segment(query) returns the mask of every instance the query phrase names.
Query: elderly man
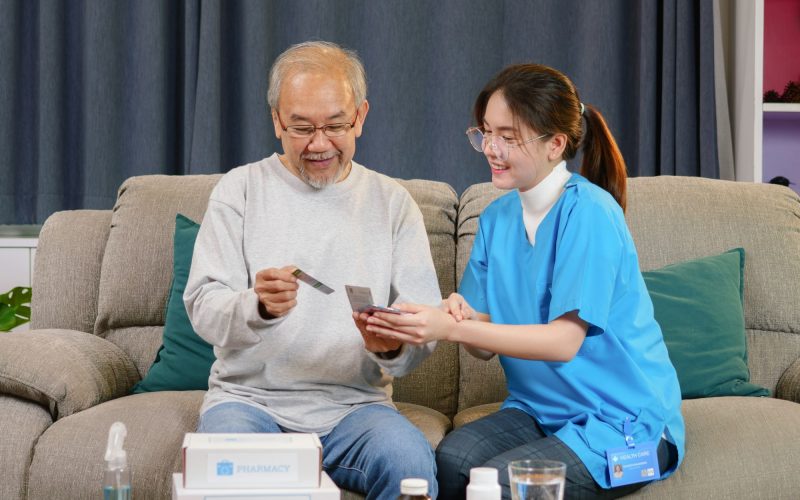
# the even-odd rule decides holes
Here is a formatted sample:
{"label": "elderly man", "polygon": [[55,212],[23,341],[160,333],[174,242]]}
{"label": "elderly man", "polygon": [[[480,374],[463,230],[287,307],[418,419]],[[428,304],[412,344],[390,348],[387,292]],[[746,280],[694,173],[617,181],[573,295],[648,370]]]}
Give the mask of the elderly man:
{"label": "elderly man", "polygon": [[[356,55],[331,43],[311,42],[293,46],[278,57],[270,72],[268,98],[276,136],[281,141],[283,153],[232,170],[223,177],[213,191],[198,235],[184,301],[193,326],[200,336],[215,346],[215,357],[197,431],[201,432],[317,432],[323,444],[323,468],[340,487],[366,493],[368,498],[397,498],[402,477],[427,477],[434,497],[436,492],[434,455],[424,435],[396,410],[391,401],[391,377],[406,374],[430,354],[433,346],[410,346],[372,336],[365,329],[366,315],[352,313],[344,285],[369,286],[376,303],[390,304],[396,301],[438,304],[441,299],[421,213],[409,194],[397,182],[352,161],[368,110],[364,69]],[[298,268],[317,281],[309,286],[293,274]]]}

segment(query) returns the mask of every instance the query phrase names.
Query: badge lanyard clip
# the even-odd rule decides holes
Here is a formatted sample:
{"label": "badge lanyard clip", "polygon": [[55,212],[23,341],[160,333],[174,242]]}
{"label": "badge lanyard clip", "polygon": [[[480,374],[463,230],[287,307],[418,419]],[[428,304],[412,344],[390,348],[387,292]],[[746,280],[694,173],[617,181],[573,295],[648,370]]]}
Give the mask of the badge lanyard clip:
{"label": "badge lanyard clip", "polygon": [[623,431],[626,444],[628,448],[635,448],[635,444],[634,439],[632,435],[632,429],[631,431],[632,426],[630,421],[630,417],[626,417],[623,426]]}

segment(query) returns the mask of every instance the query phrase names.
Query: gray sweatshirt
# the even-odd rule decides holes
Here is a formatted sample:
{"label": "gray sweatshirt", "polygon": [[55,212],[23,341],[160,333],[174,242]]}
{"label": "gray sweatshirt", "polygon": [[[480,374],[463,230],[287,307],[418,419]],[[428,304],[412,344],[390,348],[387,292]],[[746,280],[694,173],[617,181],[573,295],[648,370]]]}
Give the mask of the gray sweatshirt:
{"label": "gray sweatshirt", "polygon": [[[315,190],[290,173],[274,155],[258,162],[233,169],[221,179],[213,191],[196,242],[184,302],[194,329],[212,345],[217,359],[210,370],[209,387],[201,412],[221,402],[242,401],[264,409],[282,426],[293,431],[327,433],[350,412],[365,404],[391,405],[391,380],[412,370],[433,351],[433,343],[422,347],[404,346],[399,357],[386,361],[367,351],[353,319],[344,285],[369,286],[378,305],[406,302],[439,305],[441,298],[421,212],[407,191],[394,180],[354,163],[347,179],[321,190]],[[252,287],[258,270],[294,265],[335,290],[329,296],[299,281],[297,306],[283,317],[265,321],[258,313],[258,299]]]}

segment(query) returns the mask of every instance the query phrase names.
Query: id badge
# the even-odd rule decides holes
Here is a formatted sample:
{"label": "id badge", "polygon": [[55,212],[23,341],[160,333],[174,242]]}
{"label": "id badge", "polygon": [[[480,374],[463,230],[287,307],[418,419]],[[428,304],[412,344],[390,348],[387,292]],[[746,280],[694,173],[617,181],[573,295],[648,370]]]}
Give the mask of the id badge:
{"label": "id badge", "polygon": [[620,486],[639,482],[656,480],[660,478],[660,470],[658,461],[657,444],[653,441],[638,443],[635,447],[623,447],[606,450],[607,464],[611,487]]}

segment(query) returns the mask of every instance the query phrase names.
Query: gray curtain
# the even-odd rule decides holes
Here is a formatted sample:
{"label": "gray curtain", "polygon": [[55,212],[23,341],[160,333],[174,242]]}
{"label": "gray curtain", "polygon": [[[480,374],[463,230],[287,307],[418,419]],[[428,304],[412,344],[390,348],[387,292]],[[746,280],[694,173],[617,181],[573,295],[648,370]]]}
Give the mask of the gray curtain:
{"label": "gray curtain", "polygon": [[471,184],[490,180],[485,160],[469,147],[463,131],[471,124],[470,111],[475,96],[489,78],[507,64],[532,60],[556,67],[574,79],[583,100],[604,112],[626,158],[630,176],[667,174],[719,177],[715,112],[713,0],[508,0],[504,1],[418,0],[217,1],[185,0],[0,0],[0,223],[40,223],[55,210],[112,207],[119,184],[130,175],[217,173],[265,157],[278,149],[266,105],[266,75],[271,61],[290,44],[311,39],[331,40],[358,51],[368,71],[370,111],[355,157],[358,162],[395,177],[436,179],[449,183],[459,192]]}

